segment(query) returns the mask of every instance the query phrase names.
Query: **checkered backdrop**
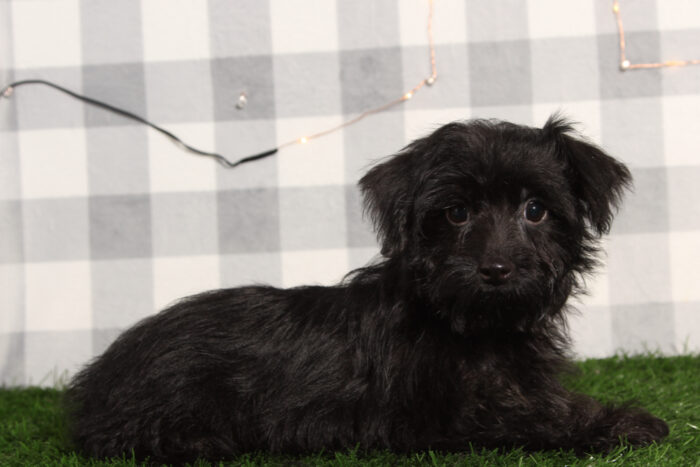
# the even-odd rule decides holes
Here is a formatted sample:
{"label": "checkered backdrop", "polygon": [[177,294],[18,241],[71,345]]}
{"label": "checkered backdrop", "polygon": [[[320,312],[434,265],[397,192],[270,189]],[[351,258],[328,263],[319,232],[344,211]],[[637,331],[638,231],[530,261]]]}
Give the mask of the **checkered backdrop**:
{"label": "checkered backdrop", "polygon": [[[594,280],[571,325],[578,356],[607,356],[619,351],[661,350],[668,353],[698,351],[700,341],[700,67],[620,72],[618,65],[618,44],[611,0],[564,2],[560,0],[436,0],[434,24],[439,79],[405,104],[306,145],[286,148],[278,156],[231,170],[185,153],[154,131],[41,86],[17,88],[13,98],[0,100],[0,380],[5,384],[56,384],[104,349],[121,330],[178,298],[201,290],[254,282],[286,286],[308,283],[333,283],[377,253],[375,238],[361,213],[356,182],[372,161],[396,151],[412,139],[456,118],[493,117],[540,126],[551,112],[561,110],[579,122],[584,133],[630,165],[636,181],[607,241],[606,266]],[[90,0],[0,0],[0,86],[19,79],[42,78],[129,109],[167,127],[195,146],[217,150],[234,159],[328,127],[399,96],[430,73],[426,31],[428,0],[235,0]],[[700,58],[700,3],[692,0],[621,1],[631,61]],[[235,108],[241,92],[249,99],[245,109]]]}

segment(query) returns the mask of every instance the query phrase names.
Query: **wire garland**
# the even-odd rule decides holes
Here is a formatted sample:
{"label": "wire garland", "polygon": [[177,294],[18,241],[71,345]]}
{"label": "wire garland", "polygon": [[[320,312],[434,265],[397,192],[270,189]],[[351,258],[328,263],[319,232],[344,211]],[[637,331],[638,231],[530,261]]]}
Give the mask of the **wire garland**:
{"label": "wire garland", "polygon": [[39,79],[30,79],[18,81],[11,83],[0,90],[0,97],[9,98],[14,94],[16,88],[27,85],[45,85],[84,102],[146,125],[172,140],[179,147],[195,155],[214,158],[218,163],[227,168],[234,168],[244,163],[255,161],[274,155],[280,150],[286,147],[298,144],[305,144],[314,139],[320,138],[356,123],[369,116],[386,110],[410,99],[417,92],[425,86],[434,84],[437,78],[437,73],[434,42],[433,37],[433,20],[434,0],[428,0],[429,5],[428,24],[427,28],[429,43],[431,73],[429,77],[422,80],[415,86],[400,97],[389,102],[363,112],[331,128],[285,142],[274,148],[232,161],[220,153],[201,150],[186,143],[173,133],[158,125],[138,115],[103,101],[83,95],[47,80]]}

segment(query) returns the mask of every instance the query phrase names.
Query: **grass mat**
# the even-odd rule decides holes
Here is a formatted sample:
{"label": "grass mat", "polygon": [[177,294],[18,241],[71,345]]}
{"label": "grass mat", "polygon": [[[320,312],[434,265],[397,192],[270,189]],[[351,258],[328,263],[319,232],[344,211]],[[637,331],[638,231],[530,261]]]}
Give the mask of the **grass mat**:
{"label": "grass mat", "polygon": [[[669,423],[671,430],[669,437],[657,445],[633,449],[622,447],[605,456],[596,455],[577,458],[573,453],[564,451],[526,452],[519,450],[482,450],[468,449],[461,453],[426,452],[412,455],[397,455],[384,451],[366,453],[355,450],[339,453],[324,453],[303,457],[275,456],[263,453],[254,453],[243,455],[229,463],[216,465],[266,465],[383,466],[455,465],[466,466],[584,466],[597,465],[654,466],[700,466],[700,356],[657,357],[653,356],[623,356],[604,359],[583,361],[578,364],[581,372],[566,383],[572,389],[589,394],[605,402],[620,402],[632,399]],[[69,466],[134,466],[139,464],[128,458],[99,461],[88,459],[72,450],[66,438],[60,405],[61,391],[56,389],[30,388],[0,388],[0,466],[64,465]],[[210,466],[205,462],[197,462],[196,467]]]}

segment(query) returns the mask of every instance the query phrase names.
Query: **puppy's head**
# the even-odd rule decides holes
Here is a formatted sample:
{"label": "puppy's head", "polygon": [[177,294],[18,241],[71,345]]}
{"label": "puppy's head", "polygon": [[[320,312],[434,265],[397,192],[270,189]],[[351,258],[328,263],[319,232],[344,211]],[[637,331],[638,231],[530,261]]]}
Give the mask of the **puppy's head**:
{"label": "puppy's head", "polygon": [[447,124],[428,136],[412,143],[398,154],[371,169],[360,181],[366,208],[377,230],[384,256],[400,263],[411,275],[420,293],[434,304],[457,331],[488,327],[524,327],[560,311],[570,293],[577,288],[579,276],[594,267],[597,238],[609,230],[614,211],[623,190],[632,181],[627,168],[595,146],[576,137],[569,123],[553,115],[541,130],[493,120],[477,120]]}

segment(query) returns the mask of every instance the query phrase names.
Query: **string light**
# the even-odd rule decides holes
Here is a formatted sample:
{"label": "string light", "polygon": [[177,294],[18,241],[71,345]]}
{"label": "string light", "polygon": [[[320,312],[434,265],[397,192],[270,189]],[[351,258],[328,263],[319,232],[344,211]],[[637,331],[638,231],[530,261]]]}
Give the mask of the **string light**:
{"label": "string light", "polygon": [[369,116],[386,110],[404,102],[410,99],[422,88],[426,85],[431,86],[434,84],[437,78],[437,73],[434,42],[433,35],[433,22],[434,0],[428,0],[429,5],[429,9],[427,31],[428,35],[431,72],[430,76],[422,80],[410,90],[406,92],[400,97],[384,104],[361,113],[355,117],[347,120],[336,126],[310,135],[286,142],[278,146],[278,150],[296,144],[305,144],[311,140],[319,138],[340,130],[356,123]]}
{"label": "string light", "polygon": [[[195,155],[213,158],[223,166],[229,168],[233,168],[246,163],[269,157],[277,153],[280,149],[297,144],[305,144],[313,140],[340,130],[357,122],[369,116],[383,111],[409,100],[425,85],[432,86],[437,78],[437,73],[434,42],[433,37],[433,6],[434,0],[428,0],[429,8],[427,31],[429,42],[431,74],[399,97],[382,105],[368,110],[331,128],[283,143],[274,148],[233,161],[218,153],[201,150],[186,143],[173,133],[159,126],[136,114],[97,99],[83,95],[47,80],[33,79],[18,81],[9,84],[0,90],[0,96],[9,99],[13,94],[15,88],[19,86],[41,84],[52,88],[86,103],[115,113],[148,126],[169,138],[179,147]],[[235,106],[240,110],[245,108],[248,102],[246,94],[242,91]]]}
{"label": "string light", "polygon": [[247,104],[247,96],[245,92],[241,92],[238,99],[236,103],[236,108],[240,110],[242,110],[246,108]]}
{"label": "string light", "polygon": [[616,19],[619,34],[620,66],[621,70],[647,69],[667,67],[681,67],[691,65],[696,65],[700,64],[700,60],[670,60],[662,62],[648,63],[637,63],[633,64],[626,56],[625,52],[626,48],[626,44],[624,31],[620,8],[619,0],[613,0],[613,7],[612,9]]}

